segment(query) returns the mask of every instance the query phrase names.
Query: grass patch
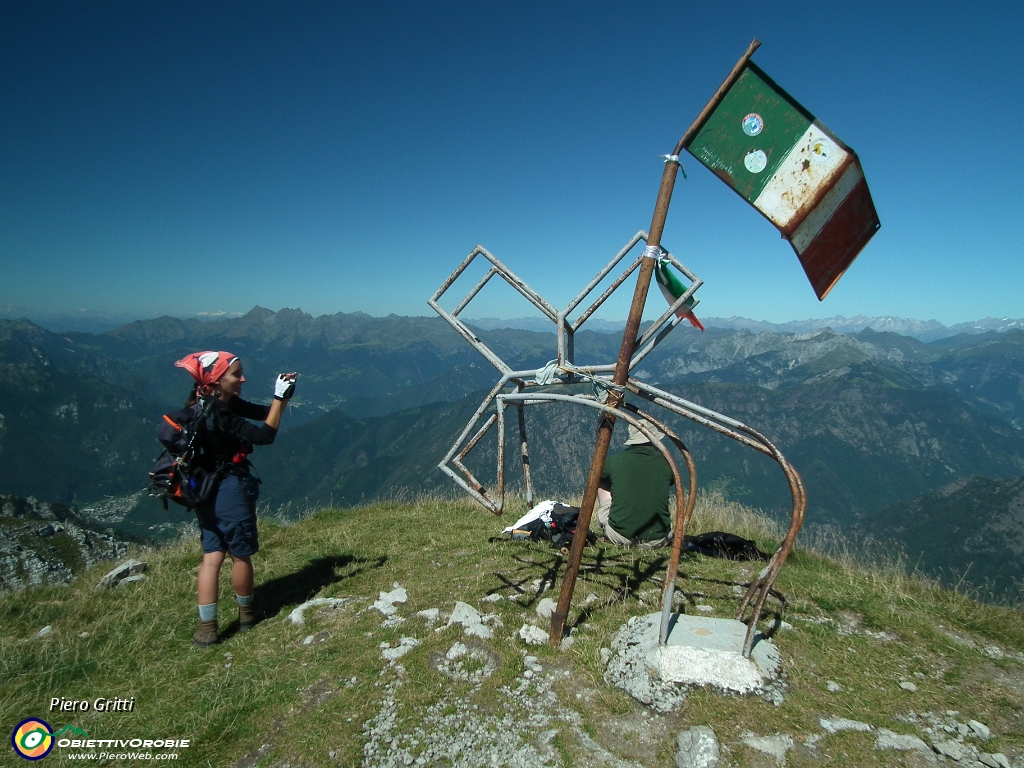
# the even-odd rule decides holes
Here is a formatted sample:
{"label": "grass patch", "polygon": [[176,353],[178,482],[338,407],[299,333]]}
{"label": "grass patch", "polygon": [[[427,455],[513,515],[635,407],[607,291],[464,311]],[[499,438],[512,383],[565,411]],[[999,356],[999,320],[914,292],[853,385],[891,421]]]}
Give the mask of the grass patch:
{"label": "grass patch", "polygon": [[[1023,748],[1024,620],[1019,610],[982,604],[906,574],[898,558],[865,564],[850,551],[829,556],[798,546],[776,584],[789,606],[779,615],[788,625],[774,639],[783,657],[787,686],[784,704],[694,690],[681,711],[659,716],[603,682],[601,651],[629,617],[658,611],[667,551],[620,550],[606,545],[586,548],[569,620],[576,640],[567,652],[523,645],[516,634],[524,622],[547,627],[534,613],[540,598],[557,596],[565,560],[548,545],[506,541],[498,531],[526,510],[518,501],[498,520],[467,501],[434,498],[323,511],[291,524],[261,521],[262,550],[255,558],[258,595],[272,617],[248,633],[239,634],[227,567],[221,585],[221,644],[205,650],[190,645],[196,622],[195,582],[200,556],[197,540],[177,541],[142,555],[149,564],[146,582],[100,593],[92,589],[110,564],[91,568],[67,586],[35,588],[0,597],[0,709],[8,728],[33,715],[56,727],[71,724],[97,738],[190,738],[175,764],[190,766],[362,765],[370,729],[392,716],[392,733],[416,755],[461,717],[486,722],[530,715],[530,707],[548,707],[557,716],[532,736],[552,764],[587,765],[588,755],[580,733],[621,758],[659,766],[671,759],[677,732],[692,725],[710,724],[726,748],[729,765],[761,765],[762,756],[741,743],[742,734],[788,733],[797,738],[820,732],[819,717],[847,717],[899,732],[913,732],[899,717],[909,713],[958,711],[961,723],[973,718],[989,725],[995,735],[982,749],[1012,753]],[[684,611],[710,604],[716,617],[733,617],[738,606],[737,587],[753,578],[761,564],[683,556],[677,594]],[[690,533],[724,529],[755,540],[762,549],[772,550],[781,536],[776,524],[754,511],[709,494],[697,504]],[[898,765],[900,753],[876,753],[867,734],[830,735],[817,746],[814,765]],[[469,640],[444,621],[458,599],[494,616],[490,641]],[[51,699],[135,698],[131,712],[59,712],[48,709]],[[404,623],[386,627],[371,603],[398,583],[408,590],[408,602],[397,606]],[[460,659],[466,674],[494,664],[498,669],[475,684],[441,663],[457,641],[486,650]],[[305,627],[283,620],[294,607],[312,597],[350,598],[338,610],[307,611]],[[394,666],[381,659],[382,643],[396,647],[405,636],[420,642]],[[533,747],[506,730],[494,732],[495,748]],[[529,680],[524,656],[536,656],[544,672]],[[434,625],[415,614],[438,607],[443,618]],[[795,750],[788,764],[809,764],[811,752]],[[900,682],[914,682],[916,693],[901,689]],[[537,584],[556,588],[537,594]],[[61,762],[57,749],[47,761]],[[48,624],[52,633],[35,637]]]}

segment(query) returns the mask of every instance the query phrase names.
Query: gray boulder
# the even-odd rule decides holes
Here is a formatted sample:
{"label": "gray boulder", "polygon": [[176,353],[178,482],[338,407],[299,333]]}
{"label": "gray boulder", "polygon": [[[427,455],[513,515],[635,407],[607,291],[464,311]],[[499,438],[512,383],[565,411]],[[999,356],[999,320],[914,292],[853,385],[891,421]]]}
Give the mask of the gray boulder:
{"label": "gray boulder", "polygon": [[677,749],[675,760],[677,768],[717,768],[720,762],[720,749],[714,732],[709,726],[697,726],[680,733],[677,738]]}
{"label": "gray boulder", "polygon": [[135,559],[131,559],[118,566],[103,577],[96,585],[95,590],[101,590],[108,589],[119,584],[123,580],[129,577],[134,576],[143,572],[148,568],[146,563]]}
{"label": "gray boulder", "polygon": [[887,729],[879,728],[875,749],[880,750],[917,751],[924,753],[931,754],[931,750],[926,743],[917,737],[912,735],[897,734]]}

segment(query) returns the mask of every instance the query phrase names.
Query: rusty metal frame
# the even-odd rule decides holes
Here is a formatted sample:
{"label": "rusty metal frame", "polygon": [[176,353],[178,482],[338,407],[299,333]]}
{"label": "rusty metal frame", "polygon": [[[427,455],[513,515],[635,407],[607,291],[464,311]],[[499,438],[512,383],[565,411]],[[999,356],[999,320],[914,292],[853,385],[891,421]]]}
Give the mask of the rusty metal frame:
{"label": "rusty metal frame", "polygon": [[[526,502],[534,504],[534,492],[529,466],[529,452],[523,408],[528,405],[555,403],[579,405],[599,411],[605,417],[624,420],[652,438],[641,417],[661,430],[676,447],[686,462],[688,481],[685,495],[678,465],[663,442],[650,439],[670,464],[676,486],[676,511],[672,546],[663,587],[660,640],[663,644],[668,638],[679,559],[696,498],[697,480],[695,462],[683,443],[664,420],[617,397],[611,405],[587,394],[558,394],[547,387],[578,383],[582,375],[610,385],[615,364],[575,367],[573,335],[640,265],[643,257],[635,257],[574,322],[568,318],[641,241],[647,242],[647,233],[640,229],[563,310],[558,311],[483,247],[477,245],[427,303],[501,373],[499,381],[487,394],[440,463],[439,468],[490,512],[501,515],[505,500],[506,414],[508,407],[516,407]],[[559,373],[541,390],[537,379],[541,369],[514,371],[458,317],[495,274],[505,280],[556,325],[557,339],[556,362]],[[735,440],[776,460],[789,483],[793,504],[789,528],[780,545],[758,577],[748,585],[736,617],[748,625],[742,654],[750,657],[764,605],[802,525],[806,509],[806,498],[800,477],[769,438],[741,422],[630,377],[623,389],[643,400]],[[674,313],[702,286],[702,281],[673,256],[662,250],[662,254],[691,281],[690,287],[637,339],[627,368],[634,369],[681,321]],[[489,490],[465,464],[465,458],[497,424],[497,463],[494,486]],[[449,314],[440,306],[441,298],[479,255],[492,264],[487,273]]]}
{"label": "rusty metal frame", "polygon": [[[504,504],[505,472],[505,425],[502,411],[504,406],[498,405],[497,419],[488,418],[471,438],[471,433],[506,386],[515,386],[519,392],[528,387],[536,387],[539,369],[514,371],[460,319],[459,315],[496,274],[556,324],[558,341],[556,360],[560,370],[559,383],[576,383],[581,375],[605,379],[599,375],[613,372],[615,364],[588,366],[581,370],[574,366],[573,336],[641,263],[642,256],[634,258],[602,294],[573,323],[567,318],[641,241],[647,243],[647,233],[640,229],[623,247],[569,303],[559,312],[482,245],[475,247],[428,301],[428,305],[433,309],[502,374],[498,383],[487,395],[438,466],[443,472],[492,513],[501,515]],[[700,301],[693,296],[703,282],[670,252],[662,251],[663,256],[692,282],[688,290],[673,303],[637,341],[638,350],[629,362],[630,371],[640,363],[681,320],[674,313],[692,297],[695,305]],[[462,461],[496,421],[498,425],[498,461],[494,494],[490,493]],[[478,256],[492,264],[485,274],[449,313],[438,303]],[[519,413],[520,449],[527,503],[534,503],[524,417]]]}
{"label": "rusty metal frame", "polygon": [[[649,235],[640,229],[563,310],[557,311],[527,284],[481,245],[477,245],[426,303],[500,372],[513,379],[535,376],[538,369],[514,372],[459,318],[460,314],[494,276],[498,275],[555,323],[557,336],[556,360],[560,366],[574,364],[573,337],[582,326],[641,264],[642,256],[637,256],[594,302],[572,323],[568,317],[640,242],[646,243]],[[662,256],[688,278],[692,285],[636,340],[637,351],[629,361],[629,371],[639,364],[681,321],[674,313],[693,297],[693,307],[700,302],[694,295],[704,282],[668,251],[661,250]],[[444,310],[438,302],[479,255],[493,265],[451,312]],[[588,367],[587,371],[597,373],[612,372],[615,363]],[[566,372],[567,380],[574,381],[573,372]]]}

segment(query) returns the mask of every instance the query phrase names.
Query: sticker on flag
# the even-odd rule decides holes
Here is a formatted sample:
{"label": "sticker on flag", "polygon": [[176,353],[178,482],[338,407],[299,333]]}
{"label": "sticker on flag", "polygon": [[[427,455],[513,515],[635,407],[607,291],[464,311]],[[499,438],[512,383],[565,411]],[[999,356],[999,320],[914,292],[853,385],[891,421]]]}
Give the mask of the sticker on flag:
{"label": "sticker on flag", "polygon": [[759,67],[749,60],[688,143],[686,149],[771,221],[792,245],[819,300],[826,296],[881,225],[857,155],[765,74]]}

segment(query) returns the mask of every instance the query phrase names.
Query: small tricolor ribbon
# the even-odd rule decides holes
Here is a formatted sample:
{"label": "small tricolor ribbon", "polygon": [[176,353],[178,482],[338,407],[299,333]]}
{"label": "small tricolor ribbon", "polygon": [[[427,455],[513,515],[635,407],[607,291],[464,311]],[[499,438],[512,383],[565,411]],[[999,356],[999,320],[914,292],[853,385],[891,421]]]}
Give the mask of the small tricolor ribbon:
{"label": "small tricolor ribbon", "polygon": [[[669,268],[669,260],[662,257],[657,260],[655,267],[655,278],[664,297],[671,307],[687,290],[676,276]],[[676,317],[687,319],[694,327],[704,332],[705,327],[695,315],[692,310],[696,303],[691,295],[676,311]]]}

